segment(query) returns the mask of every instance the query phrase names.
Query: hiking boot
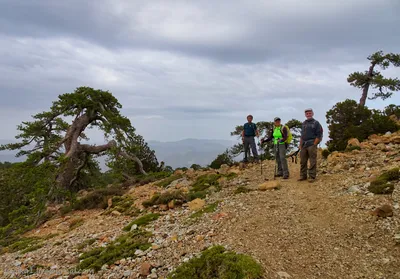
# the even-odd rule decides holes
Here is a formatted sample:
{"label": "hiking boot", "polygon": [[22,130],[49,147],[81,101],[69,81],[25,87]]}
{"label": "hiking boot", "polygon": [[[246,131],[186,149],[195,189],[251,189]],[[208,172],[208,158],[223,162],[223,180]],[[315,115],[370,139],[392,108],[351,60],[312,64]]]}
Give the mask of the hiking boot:
{"label": "hiking boot", "polygon": [[277,174],[276,177],[282,177],[284,175],[282,174]]}
{"label": "hiking boot", "polygon": [[312,183],[316,181],[316,178],[309,178],[308,181],[310,183]]}
{"label": "hiking boot", "polygon": [[296,181],[303,181],[307,180],[307,178],[300,178]]}
{"label": "hiking boot", "polygon": [[283,179],[289,179],[289,176],[284,176]]}

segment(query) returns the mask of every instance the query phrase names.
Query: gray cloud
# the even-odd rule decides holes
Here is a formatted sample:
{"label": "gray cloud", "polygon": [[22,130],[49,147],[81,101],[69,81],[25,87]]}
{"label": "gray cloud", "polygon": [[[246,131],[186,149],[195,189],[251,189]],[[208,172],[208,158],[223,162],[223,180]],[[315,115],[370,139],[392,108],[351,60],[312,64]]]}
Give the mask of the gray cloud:
{"label": "gray cloud", "polygon": [[[279,5],[265,1],[118,1],[104,0],[92,1],[0,0],[0,85],[3,138],[15,136],[15,127],[31,115],[47,109],[59,94],[73,91],[76,87],[84,85],[111,91],[123,105],[122,112],[131,119],[138,132],[148,139],[176,140],[187,137],[210,138],[228,138],[233,127],[244,122],[247,114],[254,114],[255,121],[270,120],[277,115],[284,119],[303,118],[303,108],[310,106],[315,108],[317,118],[324,123],[326,110],[345,98],[359,99],[360,92],[347,84],[346,79],[349,72],[366,70],[368,66],[367,55],[380,49],[389,52],[398,50],[400,37],[394,35],[400,20],[396,13],[400,8],[400,2],[396,0],[373,2],[361,0],[337,1],[332,4],[308,0],[301,3],[293,0],[280,1]],[[399,96],[385,102],[369,100],[368,105],[382,107],[390,103],[399,103]],[[399,69],[387,69],[384,75],[399,76]],[[99,134],[93,133],[94,137],[101,138]]]}

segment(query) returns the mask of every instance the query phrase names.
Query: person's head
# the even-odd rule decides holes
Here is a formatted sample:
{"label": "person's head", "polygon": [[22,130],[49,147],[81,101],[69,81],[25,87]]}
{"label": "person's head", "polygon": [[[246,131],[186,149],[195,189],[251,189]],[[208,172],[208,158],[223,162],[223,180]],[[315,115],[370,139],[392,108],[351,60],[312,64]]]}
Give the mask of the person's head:
{"label": "person's head", "polygon": [[309,119],[313,118],[314,114],[313,110],[310,108],[309,108],[305,110],[305,116],[308,120]]}
{"label": "person's head", "polygon": [[251,121],[252,123],[253,117],[252,115],[248,115],[247,117],[247,121],[250,123]]}
{"label": "person's head", "polygon": [[281,124],[281,119],[279,117],[275,117],[274,120],[275,127],[276,126],[280,126]]}

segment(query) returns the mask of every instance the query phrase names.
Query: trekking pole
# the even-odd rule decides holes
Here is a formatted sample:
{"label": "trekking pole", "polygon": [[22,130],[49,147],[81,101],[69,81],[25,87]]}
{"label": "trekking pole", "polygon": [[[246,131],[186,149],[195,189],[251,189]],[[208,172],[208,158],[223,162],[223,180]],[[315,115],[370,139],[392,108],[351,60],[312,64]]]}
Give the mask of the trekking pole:
{"label": "trekking pole", "polygon": [[275,161],[274,176],[274,180],[276,179],[277,173],[277,146],[278,145],[274,144],[274,157]]}
{"label": "trekking pole", "polygon": [[262,160],[262,151],[263,149],[261,143],[260,145],[260,141],[258,138],[258,143],[260,147],[260,163],[261,171],[261,175],[263,175],[263,171]]}

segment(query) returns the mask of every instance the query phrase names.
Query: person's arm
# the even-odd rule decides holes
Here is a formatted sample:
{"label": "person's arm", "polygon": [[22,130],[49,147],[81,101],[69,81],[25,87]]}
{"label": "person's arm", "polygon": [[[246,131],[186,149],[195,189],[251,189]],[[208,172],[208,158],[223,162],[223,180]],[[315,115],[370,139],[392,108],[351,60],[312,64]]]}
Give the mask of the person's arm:
{"label": "person's arm", "polygon": [[272,133],[273,135],[272,130],[270,130],[267,134],[262,140],[262,142],[268,142],[272,140]]}
{"label": "person's arm", "polygon": [[316,137],[314,141],[314,145],[318,145],[320,142],[321,141],[323,132],[322,133],[322,128],[321,124],[317,121],[316,122],[316,128],[315,126],[316,132]]}
{"label": "person's arm", "polygon": [[288,135],[288,131],[286,126],[284,126],[282,130],[282,136],[283,136],[281,140],[279,141],[282,142],[283,142],[287,140]]}
{"label": "person's arm", "polygon": [[244,129],[241,134],[242,140],[243,142],[244,140]]}
{"label": "person's arm", "polygon": [[303,145],[303,135],[304,129],[304,125],[303,123],[300,135],[300,139],[299,150],[301,150]]}

